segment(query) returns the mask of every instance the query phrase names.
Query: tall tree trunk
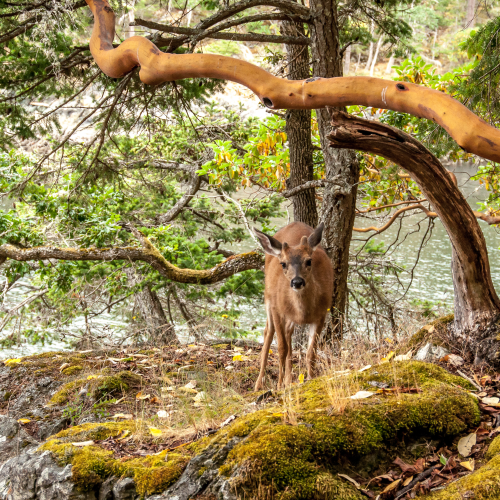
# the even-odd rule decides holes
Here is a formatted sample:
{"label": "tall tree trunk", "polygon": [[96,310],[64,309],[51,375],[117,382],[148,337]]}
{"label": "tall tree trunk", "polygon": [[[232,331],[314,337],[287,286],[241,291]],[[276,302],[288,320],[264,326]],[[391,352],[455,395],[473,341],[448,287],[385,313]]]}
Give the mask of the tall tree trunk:
{"label": "tall tree trunk", "polygon": [[373,76],[376,63],[377,63],[378,57],[382,42],[383,38],[383,35],[381,35],[377,43],[375,51],[371,65],[370,70],[370,76]]}
{"label": "tall tree trunk", "polygon": [[485,240],[475,215],[457,186],[454,177],[449,174],[433,154],[417,141],[407,134],[397,129],[378,122],[366,120],[338,112],[334,117],[334,129],[330,137],[332,145],[337,148],[347,147],[381,155],[408,171],[413,180],[418,184],[423,194],[429,201],[446,229],[452,245],[452,271],[455,295],[455,308],[454,329],[458,339],[481,358],[500,366],[500,321],[493,323],[500,315],[500,300],[497,295],[492,282]]}
{"label": "tall tree trunk", "polygon": [[[373,55],[374,45],[373,41],[370,41],[369,45],[369,49],[368,58],[365,67],[365,71],[369,71],[372,61]],[[374,23],[372,20],[370,28],[370,34],[373,35],[374,29]]]}
{"label": "tall tree trunk", "polygon": [[[347,298],[347,283],[349,251],[355,215],[357,184],[359,177],[359,164],[353,151],[332,149],[328,137],[331,132],[331,118],[329,109],[319,109],[317,113],[320,137],[325,163],[325,179],[330,180],[336,177],[344,184],[344,194],[339,196],[334,188],[325,188],[321,218],[325,225],[323,241],[327,252],[331,259],[334,271],[334,288],[332,300],[331,317],[319,342],[332,342],[341,339]],[[340,55],[340,44],[336,0],[310,0],[313,20],[311,33],[313,57],[314,63],[313,69],[315,77],[342,77],[342,59]]]}
{"label": "tall tree trunk", "polygon": [[343,74],[344,76],[348,76],[350,68],[351,58],[351,45],[349,45],[346,49],[344,53],[344,69]]}
{"label": "tall tree trunk", "polygon": [[470,28],[474,27],[475,23],[475,16],[476,4],[475,0],[467,0],[466,22],[465,26],[466,28]]}
{"label": "tall tree trunk", "polygon": [[[148,339],[151,343],[165,345],[178,343],[173,326],[168,320],[165,313],[158,296],[155,291],[151,289],[147,284],[144,288],[135,294],[135,298],[140,312],[141,317],[145,323],[148,333]],[[130,286],[136,286],[142,281],[140,276],[133,267],[128,267],[125,271]]]}
{"label": "tall tree trunk", "polygon": [[[287,181],[287,188],[293,188],[313,179],[313,149],[311,137],[311,110],[288,110],[286,114],[286,131],[288,140],[290,157],[290,175]],[[309,62],[309,54],[307,46],[286,44],[288,79],[293,80],[307,79],[310,75]],[[301,192],[293,197],[293,210],[294,220],[303,222],[315,228],[318,223],[318,216],[315,195],[315,189],[310,189]],[[283,35],[294,36],[305,36],[303,24],[289,21],[283,21],[281,31]]]}
{"label": "tall tree trunk", "polygon": [[386,75],[390,75],[392,72],[392,68],[394,64],[394,54],[391,54],[385,72]]}

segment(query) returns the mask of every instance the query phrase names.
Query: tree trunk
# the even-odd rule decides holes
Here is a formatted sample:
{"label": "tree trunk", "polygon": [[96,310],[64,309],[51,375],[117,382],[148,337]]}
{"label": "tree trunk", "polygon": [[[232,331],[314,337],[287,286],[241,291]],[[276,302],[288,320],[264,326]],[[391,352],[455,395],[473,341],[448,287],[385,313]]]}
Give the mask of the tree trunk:
{"label": "tree trunk", "polygon": [[[371,64],[373,56],[373,53],[374,45],[373,41],[370,41],[369,46],[369,50],[367,62],[365,66],[365,71],[369,71]],[[374,22],[372,21],[370,28],[370,34],[373,35],[374,29]]]}
{"label": "tree trunk", "polygon": [[475,0],[467,0],[466,22],[465,26],[466,28],[470,28],[474,27],[475,23],[475,16],[476,4]]}
{"label": "tree trunk", "polygon": [[[321,338],[320,343],[336,341],[342,338],[343,320],[347,298],[347,282],[349,251],[355,215],[357,184],[359,177],[359,167],[355,153],[351,151],[332,149],[328,137],[331,132],[331,118],[329,109],[319,109],[317,114],[320,137],[325,163],[325,178],[330,181],[337,176],[345,187],[343,195],[339,196],[334,188],[325,188],[321,218],[325,225],[323,240],[326,251],[331,259],[334,271],[334,281],[331,314]],[[336,2],[332,0],[311,0],[311,8],[314,21],[311,32],[315,77],[342,77],[342,60],[340,56],[338,23]]]}
{"label": "tree trunk", "polygon": [[373,57],[373,58],[370,69],[370,76],[373,76],[376,63],[377,63],[378,57],[382,42],[383,38],[383,35],[381,35],[377,43],[374,56]]}
{"label": "tree trunk", "polygon": [[490,341],[488,351],[478,341],[484,338],[484,329],[500,314],[500,301],[492,284],[486,245],[483,234],[472,210],[459,190],[453,177],[446,171],[437,158],[420,143],[407,134],[397,129],[378,122],[366,120],[343,113],[334,113],[334,128],[330,138],[332,146],[336,148],[351,148],[383,156],[408,171],[411,177],[419,186],[423,194],[429,201],[446,229],[453,248],[452,271],[455,295],[455,314],[454,327],[455,335],[463,341],[472,342],[469,348],[480,353],[481,357],[500,365],[500,355],[495,357],[500,348],[500,341],[496,340],[496,348]]}
{"label": "tree trunk", "polygon": [[[138,305],[141,317],[146,325],[148,336],[148,341],[157,345],[166,345],[178,343],[173,326],[168,320],[166,316],[158,296],[155,291],[152,290],[148,284],[143,289],[135,293],[134,295]],[[136,286],[142,281],[134,267],[124,269],[131,287]]]}
{"label": "tree trunk", "polygon": [[344,69],[343,74],[344,76],[348,76],[350,68],[351,58],[351,45],[349,45],[346,49],[344,53]]}
{"label": "tree trunk", "polygon": [[394,64],[394,54],[391,54],[385,72],[386,75],[390,75],[392,72],[392,68]]}
{"label": "tree trunk", "polygon": [[[290,175],[286,184],[288,189],[294,188],[307,182],[313,180],[313,149],[311,137],[311,110],[288,110],[286,114],[286,131],[288,140],[290,157]],[[286,44],[288,80],[297,80],[306,79],[310,76],[309,63],[309,52],[307,46]],[[293,212],[295,221],[303,222],[315,228],[318,223],[318,216],[315,197],[315,189],[308,189],[293,196]],[[305,36],[303,24],[287,21],[283,21],[281,30],[283,35],[296,36]]]}

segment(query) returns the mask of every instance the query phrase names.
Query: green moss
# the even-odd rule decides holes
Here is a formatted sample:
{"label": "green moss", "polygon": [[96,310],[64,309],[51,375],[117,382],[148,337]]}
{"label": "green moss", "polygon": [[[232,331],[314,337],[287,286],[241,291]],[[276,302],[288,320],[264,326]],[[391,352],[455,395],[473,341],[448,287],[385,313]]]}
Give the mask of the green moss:
{"label": "green moss", "polygon": [[488,448],[486,455],[486,459],[490,460],[491,459],[495,456],[500,455],[500,436],[497,436],[492,442]]}
{"label": "green moss", "polygon": [[142,496],[160,493],[166,489],[180,477],[190,458],[188,452],[178,453],[169,453],[165,451],[159,454],[140,458],[121,460],[115,459],[112,452],[92,445],[81,448],[70,444],[74,442],[80,442],[84,440],[92,440],[96,441],[121,434],[123,430],[133,430],[142,424],[130,421],[121,423],[87,424],[62,431],[40,447],[38,451],[50,451],[61,466],[72,464],[72,480],[81,490],[91,490],[94,486],[99,485],[109,476],[134,478],[137,491]]}
{"label": "green moss", "polygon": [[106,396],[128,391],[131,388],[136,388],[141,386],[142,382],[142,377],[134,373],[127,371],[122,371],[115,375],[108,376],[100,374],[96,375],[95,378],[84,378],[75,380],[64,384],[61,388],[51,399],[49,405],[61,405],[66,403],[72,399],[80,388],[87,384],[89,385],[89,394],[96,399],[101,399]]}
{"label": "green moss", "polygon": [[477,500],[498,500],[500,497],[500,455],[497,455],[481,468],[471,474],[466,476],[451,484],[442,490],[425,496],[420,498],[427,500],[462,500],[466,498]]}
{"label": "green moss", "polygon": [[53,395],[48,404],[51,405],[62,405],[68,402],[72,395],[73,395],[81,388],[88,383],[88,379],[78,379],[65,384]]}
{"label": "green moss", "polygon": [[449,314],[433,321],[428,324],[431,325],[435,328],[434,332],[429,333],[427,329],[423,328],[419,330],[413,335],[409,341],[408,346],[414,348],[419,347],[423,344],[429,341],[436,345],[444,345],[443,341],[440,334],[445,333],[448,325],[454,321],[454,314]]}
{"label": "green moss", "polygon": [[70,376],[83,370],[83,367],[79,365],[76,365],[65,368],[62,372],[63,374],[67,376]]}
{"label": "green moss", "polygon": [[[352,393],[371,380],[377,380],[401,387],[419,387],[422,392],[413,394],[405,393],[374,396],[366,400],[352,401],[336,411],[331,405],[335,398],[331,378],[323,377],[293,388],[289,399],[296,402],[293,407],[286,410],[293,413],[298,425],[283,423],[283,407],[268,408],[246,415],[210,440],[205,441],[205,445],[222,445],[233,437],[246,437],[231,450],[219,473],[229,476],[236,467],[244,466],[245,474],[238,486],[246,490],[255,488],[258,483],[263,488],[271,488],[269,495],[296,500],[314,498],[338,498],[334,496],[321,496],[319,484],[326,492],[342,486],[331,474],[339,460],[357,460],[364,456],[381,452],[389,445],[398,443],[403,432],[407,437],[434,436],[444,439],[455,436],[478,423],[480,416],[476,400],[456,385],[463,380],[434,365],[417,362],[381,364],[368,372],[358,373],[343,380],[342,385],[352,387]],[[354,495],[350,490],[346,495]]]}

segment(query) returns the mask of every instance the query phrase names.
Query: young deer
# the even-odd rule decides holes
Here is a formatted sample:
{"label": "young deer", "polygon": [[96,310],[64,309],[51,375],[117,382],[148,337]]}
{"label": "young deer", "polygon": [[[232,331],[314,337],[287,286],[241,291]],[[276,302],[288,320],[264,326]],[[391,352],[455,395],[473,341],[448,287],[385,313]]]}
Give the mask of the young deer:
{"label": "young deer", "polygon": [[267,320],[265,329],[260,371],[254,390],[261,389],[271,343],[276,330],[278,342],[279,364],[279,376],[278,387],[290,384],[292,377],[292,335],[295,325],[310,325],[308,347],[306,358],[308,378],[312,378],[316,352],[316,340],[324,325],[326,314],[330,307],[333,288],[333,268],[330,260],[320,244],[324,227],[323,222],[314,230],[308,225],[298,222],[294,222],[278,231],[274,238],[254,229],[266,254],[265,263],[265,304],[267,315]]}

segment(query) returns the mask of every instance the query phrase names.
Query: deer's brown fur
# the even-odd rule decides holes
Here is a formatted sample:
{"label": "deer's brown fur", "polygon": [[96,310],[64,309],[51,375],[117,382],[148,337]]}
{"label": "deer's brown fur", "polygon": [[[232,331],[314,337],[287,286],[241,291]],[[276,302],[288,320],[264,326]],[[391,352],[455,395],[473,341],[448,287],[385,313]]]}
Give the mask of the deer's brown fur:
{"label": "deer's brown fur", "polygon": [[278,343],[279,365],[279,377],[278,386],[290,385],[292,376],[292,335],[295,325],[310,325],[308,348],[306,358],[308,377],[312,378],[316,353],[317,338],[324,325],[326,316],[330,307],[333,288],[333,269],[330,259],[320,245],[323,228],[323,223],[314,230],[308,225],[298,222],[294,222],[278,231],[274,237],[270,237],[259,231],[255,231],[266,253],[265,264],[265,301],[267,316],[260,370],[255,389],[261,389],[271,343],[276,331]]}

